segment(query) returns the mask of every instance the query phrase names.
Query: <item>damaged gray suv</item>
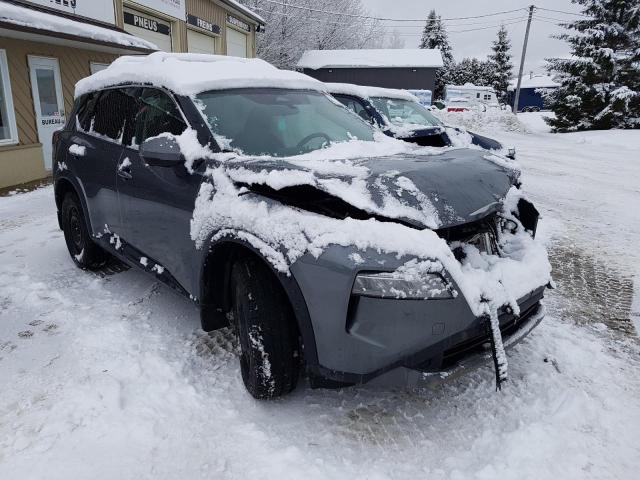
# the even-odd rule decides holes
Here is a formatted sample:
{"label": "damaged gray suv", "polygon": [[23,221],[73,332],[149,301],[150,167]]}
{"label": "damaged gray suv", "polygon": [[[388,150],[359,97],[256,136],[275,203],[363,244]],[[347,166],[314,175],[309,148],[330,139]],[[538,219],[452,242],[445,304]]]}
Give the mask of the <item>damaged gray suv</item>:
{"label": "damaged gray suv", "polygon": [[81,269],[99,269],[110,255],[141,269],[192,300],[198,306],[204,331],[232,326],[239,337],[241,374],[248,391],[256,398],[272,398],[291,392],[303,373],[314,387],[338,387],[363,383],[388,372],[411,372],[421,378],[493,359],[498,387],[507,377],[505,347],[526,335],[543,318],[542,296],[551,276],[546,251],[534,237],[539,214],[520,189],[520,172],[511,160],[477,148],[423,147],[384,136],[327,94],[323,84],[296,72],[281,71],[262,61],[203,55],[155,53],[145,57],[122,57],[104,70],[77,83],[75,106],[68,122],[54,137],[54,182],[58,218],[72,259]]}

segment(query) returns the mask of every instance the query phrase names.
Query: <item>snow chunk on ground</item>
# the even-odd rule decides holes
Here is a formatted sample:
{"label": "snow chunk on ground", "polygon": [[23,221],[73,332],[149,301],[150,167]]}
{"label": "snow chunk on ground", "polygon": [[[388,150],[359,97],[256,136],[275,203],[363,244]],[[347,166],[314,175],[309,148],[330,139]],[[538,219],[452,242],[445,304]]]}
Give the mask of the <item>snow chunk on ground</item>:
{"label": "snow chunk on ground", "polygon": [[472,110],[461,112],[448,112],[445,110],[432,109],[432,113],[447,125],[465,128],[471,131],[484,131],[490,133],[498,131],[528,133],[527,127],[519,121],[517,116],[508,110],[504,110],[491,108],[484,112],[476,110]]}

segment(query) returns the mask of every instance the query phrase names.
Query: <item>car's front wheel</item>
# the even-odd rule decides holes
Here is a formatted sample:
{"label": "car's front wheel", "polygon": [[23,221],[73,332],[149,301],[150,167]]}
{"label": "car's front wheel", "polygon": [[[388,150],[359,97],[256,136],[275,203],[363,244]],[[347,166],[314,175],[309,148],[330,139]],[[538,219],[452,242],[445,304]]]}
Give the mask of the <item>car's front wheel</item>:
{"label": "car's front wheel", "polygon": [[62,226],[67,247],[72,259],[77,266],[83,269],[96,269],[104,265],[107,259],[107,254],[92,239],[89,233],[82,208],[76,195],[72,193],[67,193],[63,201],[61,209],[62,215]]}
{"label": "car's front wheel", "polygon": [[253,258],[246,258],[234,263],[231,274],[231,281],[233,308],[233,319],[241,350],[240,361],[242,377],[246,388],[255,399],[268,399],[278,397],[291,392],[297,384],[300,366],[298,332],[293,312],[284,292],[274,276],[264,264]]}

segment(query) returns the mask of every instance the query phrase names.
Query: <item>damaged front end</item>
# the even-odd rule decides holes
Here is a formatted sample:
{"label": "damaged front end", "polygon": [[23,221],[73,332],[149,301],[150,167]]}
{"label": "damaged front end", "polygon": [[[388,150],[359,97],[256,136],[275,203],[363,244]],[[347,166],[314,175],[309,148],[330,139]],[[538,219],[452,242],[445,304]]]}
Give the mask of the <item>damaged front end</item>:
{"label": "damaged front end", "polygon": [[304,297],[314,336],[316,358],[305,358],[314,384],[323,385],[322,379],[345,384],[363,383],[397,368],[406,368],[426,374],[447,370],[489,346],[495,360],[498,386],[506,379],[506,359],[501,334],[516,335],[539,310],[545,286],[550,282],[550,268],[544,247],[534,240],[539,214],[518,188],[520,173],[502,162],[470,150],[454,150],[429,156],[381,157],[305,168],[304,162],[247,160],[227,163],[209,171],[212,181],[204,185],[196,204],[191,236],[197,242],[212,236],[217,241],[229,235],[251,243],[279,273],[293,277]]}

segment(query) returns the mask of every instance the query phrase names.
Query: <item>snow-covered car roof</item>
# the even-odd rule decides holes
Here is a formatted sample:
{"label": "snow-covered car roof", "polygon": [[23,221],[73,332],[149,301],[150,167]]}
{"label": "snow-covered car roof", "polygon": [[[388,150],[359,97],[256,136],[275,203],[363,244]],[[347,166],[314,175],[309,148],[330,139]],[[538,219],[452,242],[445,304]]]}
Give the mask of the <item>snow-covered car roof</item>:
{"label": "snow-covered car roof", "polygon": [[40,11],[36,9],[9,3],[2,1],[0,5],[0,22],[7,23],[22,27],[27,27],[48,32],[62,32],[68,35],[73,35],[97,41],[148,50],[158,50],[157,46],[153,43],[125,32],[103,27]]}
{"label": "snow-covered car roof", "polygon": [[133,83],[147,84],[168,89],[180,95],[191,96],[205,91],[238,88],[282,88],[327,91],[323,83],[299,72],[281,70],[262,60],[227,56],[200,54],[181,54],[157,52],[144,56],[124,56],[117,59],[107,68],[79,81],[76,85],[75,97],[111,86]]}
{"label": "snow-covered car roof", "polygon": [[353,84],[341,83],[325,83],[328,93],[337,94],[351,95],[363,98],[381,97],[398,99],[412,101],[420,101],[417,97],[406,90],[392,89],[376,87],[362,86]]}
{"label": "snow-covered car roof", "polygon": [[426,68],[430,67],[437,68],[443,67],[443,62],[440,50],[436,49],[359,49],[355,50],[306,50],[297,64],[299,68],[317,69],[324,68],[349,68],[353,67],[386,68]]}

